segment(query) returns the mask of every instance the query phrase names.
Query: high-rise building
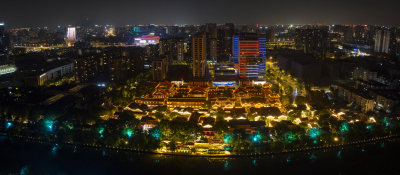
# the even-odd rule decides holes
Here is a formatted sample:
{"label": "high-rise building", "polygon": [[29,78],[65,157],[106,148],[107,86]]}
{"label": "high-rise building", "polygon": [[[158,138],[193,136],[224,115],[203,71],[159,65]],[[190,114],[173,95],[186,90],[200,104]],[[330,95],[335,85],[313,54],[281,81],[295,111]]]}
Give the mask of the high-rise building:
{"label": "high-rise building", "polygon": [[234,24],[232,23],[226,23],[224,27],[225,33],[225,37],[230,38],[234,35],[235,31]]}
{"label": "high-rise building", "polygon": [[217,39],[215,38],[210,38],[206,41],[208,41],[209,56],[208,58],[213,61],[216,61],[217,59]]}
{"label": "high-rise building", "polygon": [[185,52],[185,46],[184,39],[182,38],[171,38],[169,39],[161,39],[159,42],[159,55],[167,55],[171,58],[175,59],[179,61],[183,61]]}
{"label": "high-rise building", "polygon": [[239,69],[239,78],[257,79],[261,79],[265,76],[266,56],[266,37],[259,37],[256,35],[246,34],[241,35],[233,35],[233,49],[231,61],[238,66],[234,66]]}
{"label": "high-rise building", "polygon": [[167,78],[168,68],[168,62],[167,58],[163,58],[161,59],[153,60],[152,64],[153,74],[153,80],[156,81],[162,81],[166,79]]}
{"label": "high-rise building", "polygon": [[2,76],[7,74],[10,75],[10,74],[15,72],[17,69],[15,65],[10,63],[8,59],[9,40],[5,28],[5,24],[2,22],[0,22],[0,78],[0,87],[3,87],[8,84],[4,82],[12,82],[12,78],[13,79],[11,76],[3,77]]}
{"label": "high-rise building", "polygon": [[313,29],[296,29],[296,33],[295,40],[296,48],[297,50],[301,50],[306,54],[312,54],[315,58],[324,59],[326,56],[329,46],[329,34],[327,29],[311,28]]}
{"label": "high-rise building", "polygon": [[215,61],[217,60],[217,44],[218,46],[217,39],[217,27],[216,23],[208,23],[206,24],[207,40],[207,59]]}
{"label": "high-rise building", "polygon": [[233,39],[232,46],[232,53],[231,62],[233,62],[235,64],[239,63],[239,40],[240,36],[238,35],[234,35],[232,41]]}
{"label": "high-rise building", "polygon": [[67,42],[70,43],[75,43],[77,41],[76,36],[76,28],[74,27],[68,27],[67,30]]}
{"label": "high-rise building", "polygon": [[217,27],[216,23],[207,23],[206,26],[206,31],[209,35],[209,38],[217,38]]}
{"label": "high-rise building", "polygon": [[0,55],[2,55],[6,53],[7,48],[6,37],[5,24],[2,22],[0,22]]}
{"label": "high-rise building", "polygon": [[345,26],[343,30],[343,41],[346,43],[354,43],[353,35],[354,31],[353,33],[353,28],[349,26]]}
{"label": "high-rise building", "polygon": [[[400,52],[400,28],[398,27],[392,27],[390,30],[390,36],[389,49],[389,53],[390,57],[395,58],[399,56]],[[397,59],[396,60],[397,62]]]}
{"label": "high-rise building", "polygon": [[381,53],[389,53],[390,34],[390,31],[386,30],[377,30],[376,32],[375,39],[374,52]]}
{"label": "high-rise building", "polygon": [[219,28],[217,32],[217,58],[218,58],[217,62],[227,61],[230,55],[231,54],[226,54],[225,41],[225,37],[224,39],[225,33],[225,32],[223,28]]}
{"label": "high-rise building", "polygon": [[0,22],[0,65],[4,64],[8,64],[8,55],[10,44],[9,36],[7,32],[6,33],[5,24],[2,22]]}
{"label": "high-rise building", "polygon": [[183,61],[184,59],[184,50],[185,52],[184,45],[184,40],[182,39],[178,39],[180,40],[177,40],[176,44],[177,56],[177,60],[179,61]]}
{"label": "high-rise building", "polygon": [[196,78],[204,78],[206,75],[206,33],[199,33],[201,34],[196,34],[196,35],[192,37],[192,49],[193,67],[193,77]]}
{"label": "high-rise building", "polygon": [[229,58],[231,56],[232,52],[232,44],[233,38],[232,38],[235,32],[234,24],[232,23],[226,23],[224,27],[224,54]]}
{"label": "high-rise building", "polygon": [[169,44],[167,39],[160,39],[159,42],[159,55],[162,55],[166,53],[169,48]]}

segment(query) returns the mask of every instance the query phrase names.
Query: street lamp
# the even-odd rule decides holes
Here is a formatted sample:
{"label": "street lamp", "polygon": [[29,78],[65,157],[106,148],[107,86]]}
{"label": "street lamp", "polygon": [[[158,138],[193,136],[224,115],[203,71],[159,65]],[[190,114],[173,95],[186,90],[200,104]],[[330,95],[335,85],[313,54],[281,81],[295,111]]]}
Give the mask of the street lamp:
{"label": "street lamp", "polygon": [[334,141],[336,142],[339,141],[338,137],[334,137]]}
{"label": "street lamp", "polygon": [[6,125],[6,129],[10,128],[13,124],[11,122],[7,122]]}
{"label": "street lamp", "polygon": [[133,134],[133,132],[131,128],[126,128],[124,131],[124,135],[125,135],[129,138],[131,138]]}

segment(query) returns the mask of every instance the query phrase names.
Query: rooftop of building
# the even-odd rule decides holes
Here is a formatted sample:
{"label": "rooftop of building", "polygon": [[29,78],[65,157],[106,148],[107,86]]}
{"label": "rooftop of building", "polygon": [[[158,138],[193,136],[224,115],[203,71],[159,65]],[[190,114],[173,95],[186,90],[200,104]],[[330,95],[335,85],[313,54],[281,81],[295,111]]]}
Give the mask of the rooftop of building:
{"label": "rooftop of building", "polygon": [[72,61],[68,59],[64,58],[46,58],[38,56],[22,56],[18,57],[15,57],[15,63],[18,68],[18,70],[29,76],[34,75],[39,75],[48,71],[52,69],[72,63]]}
{"label": "rooftop of building", "polygon": [[266,125],[265,121],[257,121],[241,120],[230,120],[228,123],[229,126],[232,127],[239,125],[250,125],[250,127],[262,127]]}
{"label": "rooftop of building", "polygon": [[181,81],[182,79],[186,81],[194,79],[193,78],[193,74],[191,68],[190,69],[189,65],[170,65],[169,68],[168,72],[167,79],[171,81]]}
{"label": "rooftop of building", "polygon": [[220,76],[215,76],[213,81],[216,82],[227,82],[236,81],[238,77],[236,76],[238,75],[222,75],[224,76],[218,75]]}
{"label": "rooftop of building", "polygon": [[383,86],[387,86],[387,85],[373,80],[365,81],[361,79],[358,79],[356,80],[362,83],[367,85],[378,86],[382,87]]}
{"label": "rooftop of building", "polygon": [[171,102],[202,102],[206,100],[206,98],[169,98],[168,101]]}
{"label": "rooftop of building", "polygon": [[265,35],[260,35],[256,33],[241,33],[239,34],[235,34],[235,36],[239,36],[239,40],[258,40],[260,38],[265,38]]}
{"label": "rooftop of building", "polygon": [[337,85],[349,91],[362,97],[366,99],[373,99],[367,92],[363,91],[360,90],[353,87],[342,84]]}
{"label": "rooftop of building", "polygon": [[374,93],[376,93],[376,94],[386,98],[388,99],[395,100],[400,100],[400,96],[398,91],[394,90],[375,90]]}
{"label": "rooftop of building", "polygon": [[277,57],[283,57],[287,59],[298,63],[303,65],[307,65],[318,64],[318,60],[311,55],[305,54],[301,52],[297,52],[293,51],[291,52],[286,52],[282,53]]}

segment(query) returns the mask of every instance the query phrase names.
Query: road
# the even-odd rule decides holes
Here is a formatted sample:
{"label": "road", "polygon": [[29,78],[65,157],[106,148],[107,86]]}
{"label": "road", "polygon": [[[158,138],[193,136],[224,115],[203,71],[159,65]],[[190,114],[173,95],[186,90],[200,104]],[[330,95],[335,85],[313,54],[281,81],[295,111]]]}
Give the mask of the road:
{"label": "road", "polygon": [[78,85],[72,88],[65,92],[59,93],[47,99],[40,104],[44,105],[50,105],[66,96],[71,95],[76,93],[83,88],[87,86],[86,84],[80,84],[82,85]]}

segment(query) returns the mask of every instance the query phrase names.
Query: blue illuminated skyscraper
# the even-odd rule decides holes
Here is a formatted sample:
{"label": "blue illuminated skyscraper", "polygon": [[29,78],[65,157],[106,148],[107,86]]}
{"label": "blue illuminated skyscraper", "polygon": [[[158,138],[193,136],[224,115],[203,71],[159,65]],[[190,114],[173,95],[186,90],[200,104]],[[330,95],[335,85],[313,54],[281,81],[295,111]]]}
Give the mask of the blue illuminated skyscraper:
{"label": "blue illuminated skyscraper", "polygon": [[238,59],[239,61],[239,35],[234,35],[233,37],[232,52],[232,56],[231,61],[235,64],[239,63]]}
{"label": "blue illuminated skyscraper", "polygon": [[259,46],[259,57],[260,57],[262,61],[258,62],[258,72],[261,79],[261,76],[265,75],[266,71],[266,37],[260,37],[258,38]]}

